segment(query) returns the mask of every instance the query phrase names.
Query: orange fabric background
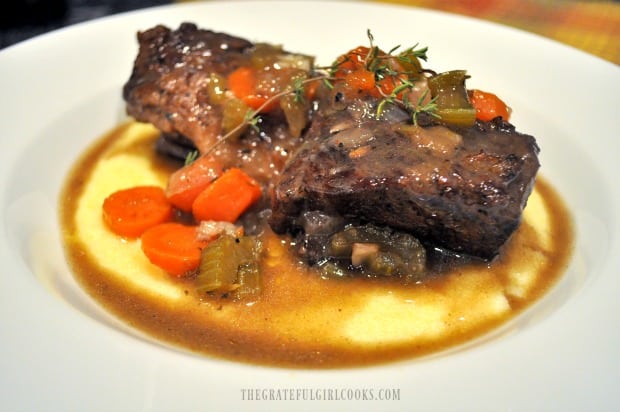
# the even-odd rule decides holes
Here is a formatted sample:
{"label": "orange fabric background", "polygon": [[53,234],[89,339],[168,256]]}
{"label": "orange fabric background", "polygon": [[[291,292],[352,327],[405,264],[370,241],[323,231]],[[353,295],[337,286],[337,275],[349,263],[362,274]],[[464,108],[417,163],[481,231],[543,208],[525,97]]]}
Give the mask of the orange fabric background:
{"label": "orange fabric background", "polygon": [[373,0],[381,2],[415,6],[461,14],[492,21],[545,36],[580,49],[616,64],[620,64],[620,1],[534,0],[389,0]]}

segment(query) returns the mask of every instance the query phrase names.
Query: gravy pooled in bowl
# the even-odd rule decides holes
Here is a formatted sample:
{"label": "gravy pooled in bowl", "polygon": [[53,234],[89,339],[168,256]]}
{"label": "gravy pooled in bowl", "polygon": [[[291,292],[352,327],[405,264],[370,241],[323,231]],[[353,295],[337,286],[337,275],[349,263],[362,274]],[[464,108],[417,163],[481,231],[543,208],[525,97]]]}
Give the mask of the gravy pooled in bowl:
{"label": "gravy pooled in bowl", "polygon": [[67,259],[77,280],[94,299],[132,327],[172,346],[209,356],[257,364],[290,367],[329,368],[367,365],[422,356],[457,346],[483,335],[512,319],[543,296],[558,280],[566,267],[572,250],[573,231],[568,210],[551,186],[539,175],[524,212],[521,224],[503,248],[499,256],[490,262],[474,261],[455,265],[421,280],[410,282],[388,277],[357,277],[325,278],[316,268],[301,261],[287,236],[276,235],[267,228],[262,236],[263,252],[260,262],[262,289],[258,296],[250,300],[238,300],[197,292],[193,279],[172,277],[149,261],[142,252],[139,239],[127,239],[112,233],[101,218],[101,206],[106,197],[119,189],[140,185],[165,186],[170,174],[180,166],[154,154],[153,146],[159,137],[159,131],[150,125],[128,121],[97,141],[74,165],[60,198],[61,222]]}

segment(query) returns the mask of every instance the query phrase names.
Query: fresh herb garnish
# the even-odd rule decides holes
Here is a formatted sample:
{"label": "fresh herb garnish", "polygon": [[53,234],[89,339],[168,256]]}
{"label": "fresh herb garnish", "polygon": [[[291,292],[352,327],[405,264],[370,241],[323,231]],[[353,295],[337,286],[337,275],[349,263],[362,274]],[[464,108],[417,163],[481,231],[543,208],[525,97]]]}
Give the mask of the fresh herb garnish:
{"label": "fresh herb garnish", "polygon": [[199,157],[199,153],[198,150],[193,150],[187,154],[184,161],[184,165],[187,166],[191,164]]}
{"label": "fresh herb garnish", "polygon": [[[303,103],[305,98],[305,86],[312,82],[322,82],[328,89],[333,89],[335,82],[344,80],[338,75],[340,70],[349,70],[349,66],[355,66],[361,63],[364,69],[372,73],[376,82],[377,95],[380,99],[376,111],[376,117],[380,119],[388,104],[397,105],[412,113],[412,123],[417,125],[420,114],[425,113],[438,118],[437,107],[434,98],[425,103],[429,91],[427,90],[414,102],[410,101],[409,95],[416,85],[415,81],[424,75],[419,60],[427,60],[428,47],[419,47],[418,43],[399,52],[400,45],[394,47],[386,53],[374,44],[374,36],[369,28],[367,34],[369,45],[365,54],[352,54],[354,51],[342,56],[329,66],[325,67],[316,67],[312,70],[316,76],[308,78],[300,77],[294,79],[291,85],[282,91],[273,95],[255,110],[250,109],[245,113],[243,121],[224,135],[205,152],[208,153],[246,127],[259,131],[260,115],[261,111],[282,97],[292,94],[294,103]],[[393,87],[387,92],[380,85],[388,83]]]}

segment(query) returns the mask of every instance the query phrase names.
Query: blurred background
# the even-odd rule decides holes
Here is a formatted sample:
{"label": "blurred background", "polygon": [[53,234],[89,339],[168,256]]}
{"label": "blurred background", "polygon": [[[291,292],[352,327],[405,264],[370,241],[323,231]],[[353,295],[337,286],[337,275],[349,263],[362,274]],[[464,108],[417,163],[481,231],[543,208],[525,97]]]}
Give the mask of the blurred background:
{"label": "blurred background", "polygon": [[118,13],[149,7],[173,3],[173,0],[10,0],[3,3],[2,12],[0,16],[0,47],[3,48],[43,33],[66,26]]}
{"label": "blurred background", "polygon": [[[390,3],[428,8],[471,16],[507,25],[538,34],[578,48],[614,63],[620,65],[620,1],[616,0],[373,0],[377,2]],[[148,7],[157,6],[192,0],[10,0],[3,4],[3,10],[0,16],[0,49],[55,29],[109,15]]]}

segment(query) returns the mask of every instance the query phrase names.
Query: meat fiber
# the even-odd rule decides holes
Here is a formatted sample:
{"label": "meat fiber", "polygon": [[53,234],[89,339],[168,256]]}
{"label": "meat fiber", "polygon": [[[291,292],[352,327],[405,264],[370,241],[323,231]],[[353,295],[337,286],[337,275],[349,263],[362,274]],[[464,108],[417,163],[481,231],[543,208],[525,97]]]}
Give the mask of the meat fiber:
{"label": "meat fiber", "polygon": [[217,140],[221,132],[222,108],[209,103],[206,91],[212,73],[227,75],[248,60],[246,54],[253,47],[252,43],[244,39],[208,30],[199,29],[192,23],[182,23],[176,31],[160,25],[138,34],[139,52],[135,60],[131,76],[124,86],[123,91],[127,113],[139,121],[153,124],[164,133],[182,135],[190,139],[201,153],[207,151]]}
{"label": "meat fiber", "polygon": [[278,233],[298,233],[304,231],[304,217],[308,212],[319,211],[323,214],[342,217],[347,222],[368,223],[390,227],[413,234],[426,245],[487,259],[493,258],[518,226],[539,166],[537,156],[539,149],[533,137],[517,132],[513,126],[499,118],[489,122],[478,122],[470,128],[449,128],[434,123],[424,127],[400,121],[404,116],[393,116],[393,121],[378,120],[366,114],[376,111],[372,102],[361,100],[342,110],[325,110],[315,118],[304,145],[283,170],[273,192],[271,226]]}
{"label": "meat fiber", "polygon": [[[267,187],[280,170],[288,156],[299,143],[299,133],[293,134],[281,109],[260,116],[257,120],[258,129],[248,127],[239,135],[224,141],[227,103],[236,98],[228,91],[220,90],[222,101],[213,102],[211,95],[213,78],[225,79],[230,73],[242,66],[250,66],[256,62],[256,50],[262,46],[263,54],[267,44],[258,45],[244,39],[225,34],[202,29],[191,23],[183,23],[175,30],[159,25],[138,34],[139,51],[134,63],[131,75],[123,89],[127,113],[138,121],[152,124],[162,132],[157,144],[157,150],[166,155],[183,160],[196,149],[203,156],[217,157],[217,163],[225,167],[239,167]],[[288,62],[310,61],[311,57],[290,53],[274,46],[272,58],[277,57]]]}

